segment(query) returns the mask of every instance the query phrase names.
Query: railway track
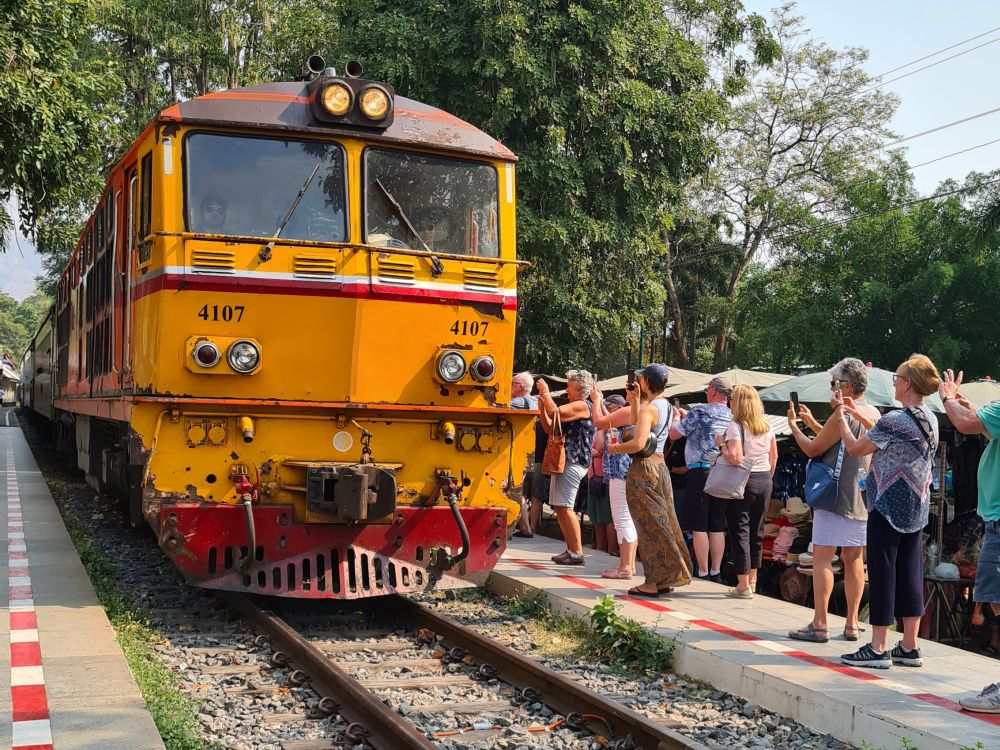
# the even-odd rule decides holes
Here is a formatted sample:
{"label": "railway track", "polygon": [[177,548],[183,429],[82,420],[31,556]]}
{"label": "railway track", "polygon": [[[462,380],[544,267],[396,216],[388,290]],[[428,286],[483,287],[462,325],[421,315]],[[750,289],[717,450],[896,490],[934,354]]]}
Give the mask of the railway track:
{"label": "railway track", "polygon": [[[580,732],[590,730],[597,746],[618,750],[704,750],[704,746],[598,692],[412,600],[401,597],[385,597],[379,601],[378,620],[407,628],[409,638],[390,637],[374,642],[318,641],[306,636],[280,616],[262,609],[244,595],[224,594],[225,601],[247,623],[270,642],[273,666],[292,670],[287,681],[295,687],[308,683],[321,698],[310,718],[338,714],[348,726],[339,741],[363,744],[378,750],[427,750],[448,739],[460,739],[465,747],[503,735],[503,727],[481,717],[516,712],[522,707],[544,705],[550,718],[543,723],[535,722],[527,731],[542,733],[563,727]],[[464,684],[482,687],[477,698],[466,703],[452,701],[416,706],[413,715],[448,712],[461,718],[461,726],[450,731],[427,733],[377,695],[380,690],[406,691]],[[323,750],[339,746],[326,739],[286,744],[285,750]],[[405,672],[388,679],[371,676],[383,671]],[[366,652],[364,661],[352,653]]]}

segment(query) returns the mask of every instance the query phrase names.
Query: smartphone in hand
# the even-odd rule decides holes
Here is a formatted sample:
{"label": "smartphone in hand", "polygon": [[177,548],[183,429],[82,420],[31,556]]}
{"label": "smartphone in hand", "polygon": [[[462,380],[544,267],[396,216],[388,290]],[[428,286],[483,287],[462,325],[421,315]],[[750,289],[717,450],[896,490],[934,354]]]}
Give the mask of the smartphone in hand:
{"label": "smartphone in hand", "polygon": [[789,394],[793,407],[794,413],[796,417],[796,424],[803,433],[810,437],[813,436],[811,431],[806,428],[803,422],[798,418],[800,403],[798,391],[794,391]]}
{"label": "smartphone in hand", "polygon": [[636,380],[636,374],[634,370],[630,370],[627,374],[627,380],[626,382],[627,390],[631,390]]}

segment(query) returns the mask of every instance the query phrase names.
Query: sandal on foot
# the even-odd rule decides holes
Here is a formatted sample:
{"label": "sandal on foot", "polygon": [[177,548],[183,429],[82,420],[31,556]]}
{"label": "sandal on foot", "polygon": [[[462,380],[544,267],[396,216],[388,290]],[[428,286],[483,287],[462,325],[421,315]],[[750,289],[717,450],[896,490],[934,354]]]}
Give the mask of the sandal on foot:
{"label": "sandal on foot", "polygon": [[854,627],[852,626],[845,626],[843,633],[844,639],[848,641],[859,641],[859,633],[865,632],[861,626]]}
{"label": "sandal on foot", "polygon": [[827,628],[821,629],[817,629],[811,623],[803,628],[789,632],[788,635],[790,639],[819,643],[825,643],[829,641],[829,631]]}
{"label": "sandal on foot", "polygon": [[671,586],[667,586],[663,587],[658,587],[658,592],[660,595],[673,593],[675,589]]}
{"label": "sandal on foot", "polygon": [[660,591],[652,592],[647,592],[635,587],[628,589],[627,594],[630,596],[636,597],[653,598],[660,598]]}
{"label": "sandal on foot", "polygon": [[618,569],[609,569],[602,572],[601,577],[608,579],[629,580],[633,577],[632,573]]}

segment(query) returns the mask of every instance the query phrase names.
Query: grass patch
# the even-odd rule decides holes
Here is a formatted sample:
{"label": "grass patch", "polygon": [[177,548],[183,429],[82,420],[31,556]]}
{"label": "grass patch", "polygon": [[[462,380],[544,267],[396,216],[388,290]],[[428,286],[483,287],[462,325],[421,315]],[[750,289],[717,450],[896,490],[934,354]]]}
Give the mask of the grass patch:
{"label": "grass patch", "polygon": [[536,591],[504,600],[508,614],[524,617],[533,623],[535,639],[540,649],[554,656],[596,659],[623,670],[637,670],[647,674],[653,674],[667,670],[671,667],[676,646],[676,640],[662,638],[650,629],[633,620],[618,615],[618,606],[609,595],[595,604],[587,620],[554,613],[542,592]]}
{"label": "grass patch", "polygon": [[162,641],[162,637],[148,625],[148,617],[143,608],[115,582],[114,568],[105,557],[92,546],[88,533],[75,516],[63,513],[63,520],[79,556],[84,565],[99,601],[104,608],[114,630],[119,644],[167,750],[215,750],[220,747],[216,743],[208,744],[201,736],[196,716],[196,703],[180,691],[178,677],[159,661],[152,652],[152,646]]}

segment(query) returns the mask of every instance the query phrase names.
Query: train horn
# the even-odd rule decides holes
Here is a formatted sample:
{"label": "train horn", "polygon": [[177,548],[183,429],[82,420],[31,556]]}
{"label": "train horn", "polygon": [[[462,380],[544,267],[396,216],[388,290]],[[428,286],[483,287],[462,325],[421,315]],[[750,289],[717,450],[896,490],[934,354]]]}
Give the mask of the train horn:
{"label": "train horn", "polygon": [[313,80],[325,71],[326,66],[324,58],[318,54],[314,54],[307,58],[305,76],[306,80]]}
{"label": "train horn", "polygon": [[363,68],[360,62],[353,60],[347,62],[345,69],[345,74],[350,78],[360,78],[363,74]]}

